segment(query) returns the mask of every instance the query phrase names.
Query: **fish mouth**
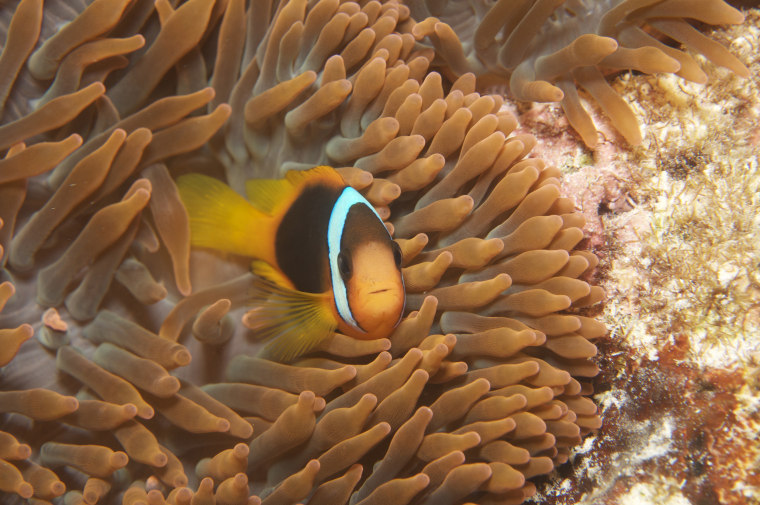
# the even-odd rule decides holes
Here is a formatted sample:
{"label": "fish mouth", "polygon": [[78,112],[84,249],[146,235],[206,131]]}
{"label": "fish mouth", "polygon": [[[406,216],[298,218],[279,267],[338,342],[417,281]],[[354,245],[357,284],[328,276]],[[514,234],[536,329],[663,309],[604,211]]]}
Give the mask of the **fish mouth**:
{"label": "fish mouth", "polygon": [[376,294],[386,292],[390,290],[389,288],[383,288],[385,289],[381,289],[370,292],[369,294]]}

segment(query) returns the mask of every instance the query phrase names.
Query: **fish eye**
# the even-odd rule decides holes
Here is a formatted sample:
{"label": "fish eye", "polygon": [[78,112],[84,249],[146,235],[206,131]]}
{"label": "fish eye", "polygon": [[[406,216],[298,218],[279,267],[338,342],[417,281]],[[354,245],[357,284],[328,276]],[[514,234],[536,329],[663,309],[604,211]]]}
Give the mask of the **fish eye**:
{"label": "fish eye", "polygon": [[352,267],[350,258],[346,252],[342,251],[338,255],[337,261],[338,265],[338,269],[341,277],[345,280],[351,277],[352,271]]}
{"label": "fish eye", "polygon": [[394,259],[396,266],[400,269],[402,265],[403,256],[402,253],[401,249],[397,242],[393,241],[391,241],[394,258]]}

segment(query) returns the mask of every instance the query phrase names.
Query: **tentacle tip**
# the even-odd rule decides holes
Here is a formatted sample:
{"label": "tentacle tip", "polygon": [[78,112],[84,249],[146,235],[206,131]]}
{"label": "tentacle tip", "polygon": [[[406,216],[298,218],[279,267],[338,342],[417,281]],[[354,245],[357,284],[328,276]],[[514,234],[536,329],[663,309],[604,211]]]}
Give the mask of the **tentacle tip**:
{"label": "tentacle tip", "polygon": [[161,468],[167,465],[168,461],[168,457],[163,453],[157,453],[151,458],[151,462],[152,466],[156,467]]}
{"label": "tentacle tip", "polygon": [[64,409],[69,413],[76,411],[79,407],[79,402],[76,397],[70,396],[66,396],[63,405]]}
{"label": "tentacle tip", "polygon": [[16,456],[20,459],[26,459],[30,457],[32,453],[31,447],[29,445],[25,444],[21,444],[17,447],[16,452]]}
{"label": "tentacle tip", "polygon": [[18,485],[16,490],[17,494],[23,498],[27,499],[32,497],[34,491],[32,485],[27,482],[23,482]]}
{"label": "tentacle tip", "polygon": [[155,413],[154,409],[152,407],[148,406],[144,406],[144,407],[138,409],[138,414],[137,412],[138,417],[142,418],[143,419],[151,419],[154,417]]}

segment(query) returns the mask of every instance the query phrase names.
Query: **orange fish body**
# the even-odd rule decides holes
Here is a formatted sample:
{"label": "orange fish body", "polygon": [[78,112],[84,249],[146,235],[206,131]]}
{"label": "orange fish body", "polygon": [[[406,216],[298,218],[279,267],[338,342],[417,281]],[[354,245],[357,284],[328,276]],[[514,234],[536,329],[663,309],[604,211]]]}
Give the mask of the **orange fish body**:
{"label": "orange fish body", "polygon": [[248,201],[218,180],[197,173],[179,177],[177,183],[190,219],[192,244],[255,258],[251,270],[260,277],[253,294],[253,302],[260,307],[258,335],[272,341],[264,350],[264,355],[280,361],[290,361],[316,347],[337,330],[356,339],[388,338],[403,314],[405,298],[401,267],[401,253],[372,206],[332,168],[322,166],[304,171],[289,171],[284,179],[247,181]]}

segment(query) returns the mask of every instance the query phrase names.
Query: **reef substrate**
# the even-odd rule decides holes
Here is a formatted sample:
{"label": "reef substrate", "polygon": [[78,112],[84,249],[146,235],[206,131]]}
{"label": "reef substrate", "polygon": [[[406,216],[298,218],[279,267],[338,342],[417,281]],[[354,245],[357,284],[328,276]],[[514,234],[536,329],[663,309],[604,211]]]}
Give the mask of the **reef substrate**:
{"label": "reef substrate", "polygon": [[576,201],[587,220],[588,246],[601,258],[600,282],[609,296],[600,315],[612,332],[598,341],[600,374],[596,379],[594,400],[600,405],[604,425],[571,452],[571,464],[559,467],[540,487],[535,500],[561,504],[745,504],[760,501],[760,382],[760,298],[756,266],[760,258],[759,186],[760,172],[756,154],[760,145],[759,60],[755,49],[760,43],[760,11],[752,9],[743,25],[710,32],[710,37],[727,46],[748,66],[752,79],[741,79],[720,69],[707,69],[710,85],[685,84],[672,76],[624,75],[611,85],[632,105],[645,136],[642,147],[632,148],[618,141],[611,130],[604,132],[609,139],[591,153],[565,130],[561,113],[551,106],[538,105],[519,107],[521,128],[535,132],[539,156],[563,169],[563,191],[576,197]]}

